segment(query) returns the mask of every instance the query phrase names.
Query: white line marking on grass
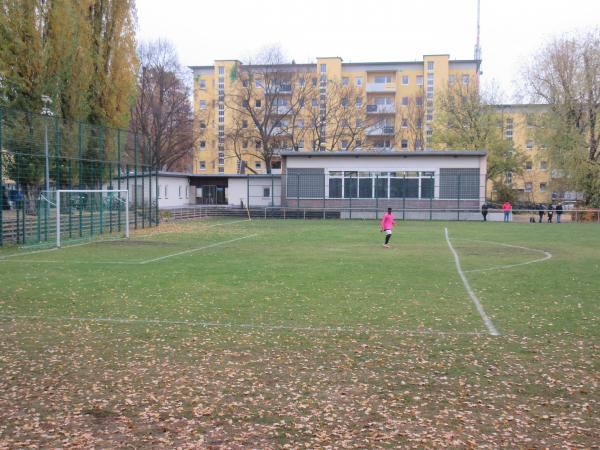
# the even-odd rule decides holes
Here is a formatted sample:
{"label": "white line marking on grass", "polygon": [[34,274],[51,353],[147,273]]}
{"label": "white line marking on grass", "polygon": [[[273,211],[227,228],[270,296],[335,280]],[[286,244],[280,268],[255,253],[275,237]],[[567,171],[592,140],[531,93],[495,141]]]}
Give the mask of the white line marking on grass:
{"label": "white line marking on grass", "polygon": [[493,336],[500,336],[494,325],[490,319],[485,312],[478,298],[470,286],[467,279],[462,270],[459,257],[457,253],[453,247],[450,241],[447,228],[445,228],[445,237],[448,245],[452,253],[453,253],[457,270],[463,282],[463,284],[469,296],[475,305],[489,332]]}
{"label": "white line marking on grass", "polygon": [[159,257],[147,260],[142,261],[137,263],[142,265],[150,263],[159,261],[173,257],[192,253],[198,251],[207,249],[234,242],[253,237],[258,236],[258,234],[254,234],[245,236],[225,241],[218,242],[201,247],[186,250],[172,254]]}
{"label": "white line marking on grass", "polygon": [[460,239],[465,241],[478,242],[498,245],[513,248],[521,249],[544,254],[544,257],[529,261],[526,262],[507,265],[497,266],[492,267],[483,269],[474,269],[465,271],[465,273],[477,272],[481,272],[494,270],[498,270],[521,266],[545,261],[553,257],[553,256],[550,252],[543,250],[509,244],[491,241],[476,240],[464,239]]}
{"label": "white line marking on grass", "polygon": [[487,333],[477,332],[439,331],[429,329],[417,330],[401,330],[389,328],[381,328],[333,326],[316,327],[306,326],[302,327],[296,326],[257,324],[233,323],[227,323],[196,321],[172,320],[150,319],[136,319],[120,318],[98,317],[66,317],[50,316],[28,315],[0,315],[0,320],[33,320],[67,322],[92,322],[126,324],[139,324],[146,325],[150,324],[161,325],[179,325],[209,328],[252,329],[275,331],[279,330],[297,332],[301,331],[318,332],[379,333],[409,335],[451,335],[482,336]]}

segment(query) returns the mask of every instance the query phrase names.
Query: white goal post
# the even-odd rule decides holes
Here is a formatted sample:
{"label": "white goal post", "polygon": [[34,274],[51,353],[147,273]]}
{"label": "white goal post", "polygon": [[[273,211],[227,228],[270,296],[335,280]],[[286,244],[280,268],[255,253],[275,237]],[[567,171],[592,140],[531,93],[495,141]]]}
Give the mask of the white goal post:
{"label": "white goal post", "polygon": [[[124,224],[125,234],[125,238],[129,238],[129,191],[126,189],[115,189],[93,190],[88,190],[84,189],[78,190],[71,190],[68,189],[64,190],[60,190],[52,191],[51,193],[56,194],[56,240],[56,247],[61,247],[61,198],[62,194],[74,194],[78,195],[83,194],[92,194],[96,193],[107,194],[109,198],[123,202],[125,209],[125,219]],[[49,199],[45,200],[51,203]],[[111,196],[117,194],[113,197]]]}

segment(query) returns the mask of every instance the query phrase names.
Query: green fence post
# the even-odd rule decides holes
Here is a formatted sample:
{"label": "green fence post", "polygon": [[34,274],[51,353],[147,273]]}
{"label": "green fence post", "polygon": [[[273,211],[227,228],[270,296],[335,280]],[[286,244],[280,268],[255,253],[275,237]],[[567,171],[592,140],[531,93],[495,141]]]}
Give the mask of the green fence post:
{"label": "green fence post", "polygon": [[[349,219],[352,219],[352,189],[350,188],[349,197]],[[352,173],[350,176],[350,186],[351,188],[352,184]],[[358,180],[357,183],[358,185]]]}
{"label": "green fence post", "polygon": [[134,229],[137,229],[137,184],[138,180],[137,179],[138,175],[137,170],[137,161],[138,139],[138,135],[134,133],[134,209],[133,207],[134,213]]}
{"label": "green fence post", "polygon": [[[67,197],[68,207],[68,220],[69,228],[68,226],[69,232],[69,238],[72,239],[72,194],[68,193]],[[73,189],[72,188],[72,160],[68,158],[68,172],[69,188]]]}
{"label": "green fence post", "polygon": [[324,172],[322,176],[323,182],[323,219],[326,219],[326,176]]}
{"label": "green fence post", "polygon": [[3,174],[3,154],[2,150],[3,146],[3,110],[4,109],[0,108],[0,248],[3,244],[3,215],[4,203],[3,205],[4,197]]}
{"label": "green fence post", "polygon": [[431,186],[432,186],[432,190],[430,194],[430,203],[429,207],[430,217],[430,221],[432,221],[432,208],[433,204],[432,203],[435,190],[435,178],[430,176]]}
{"label": "green fence post", "polygon": [[402,194],[402,211],[403,209],[402,219],[404,222],[405,218],[405,211],[406,191],[406,174],[405,171],[403,175]]}
{"label": "green fence post", "polygon": [[299,209],[300,191],[300,174],[296,174],[297,178],[297,209]]}
{"label": "green fence post", "polygon": [[459,173],[457,183],[457,221],[460,221],[460,209],[461,181],[461,177]]}
{"label": "green fence post", "polygon": [[152,170],[150,166],[148,168],[148,222],[148,226],[151,227],[153,222],[152,219]]}
{"label": "green fence post", "polygon": [[144,180],[145,178],[144,167],[142,164],[141,169],[141,198],[142,218],[142,228],[145,228],[145,191]]}
{"label": "green fence post", "polygon": [[[121,129],[117,129],[117,179],[118,189],[121,190],[121,177],[122,173],[121,156],[121,142],[120,144]],[[119,203],[118,201],[118,208],[117,217],[118,223],[117,227],[119,232],[121,231],[121,191],[118,194]]]}
{"label": "green fence post", "polygon": [[[126,188],[129,194],[130,185],[129,180],[130,167],[129,164],[126,164]],[[129,215],[128,215],[125,220],[130,221],[130,219]],[[129,195],[127,200],[129,203],[130,198]],[[131,210],[130,208],[130,212],[131,214]]]}
{"label": "green fence post", "polygon": [[[155,168],[155,188],[156,192],[155,207],[155,214],[156,226],[160,225],[159,224],[159,189],[160,189],[158,181],[159,173],[158,164]],[[195,197],[195,192],[194,195]]]}
{"label": "green fence post", "polygon": [[55,190],[60,189],[61,181],[61,176],[60,171],[61,167],[60,160],[60,133],[58,117],[54,117],[55,139],[55,171],[56,169],[55,178]]}
{"label": "green fence post", "polygon": [[[79,121],[78,134],[79,156],[79,190],[83,190],[83,176],[84,178],[83,169],[83,124]],[[84,202],[83,196],[81,192],[78,193],[79,217],[79,238],[83,238],[83,212]]]}
{"label": "green fence post", "polygon": [[271,174],[271,207],[274,207],[274,176],[275,175]]}
{"label": "green fence post", "polygon": [[374,190],[375,196],[376,206],[375,217],[377,221],[378,219],[378,207],[379,209],[378,200],[378,190],[377,192],[378,182],[379,177],[380,176],[376,175],[375,182]]}

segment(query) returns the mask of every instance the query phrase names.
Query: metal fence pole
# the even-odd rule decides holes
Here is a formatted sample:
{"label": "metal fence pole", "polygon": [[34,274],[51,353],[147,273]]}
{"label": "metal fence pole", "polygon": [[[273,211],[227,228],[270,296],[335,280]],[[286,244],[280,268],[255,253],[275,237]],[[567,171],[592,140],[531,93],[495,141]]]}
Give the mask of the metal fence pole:
{"label": "metal fence pole", "polygon": [[[80,121],[78,132],[79,156],[79,189],[82,190],[83,188],[83,125]],[[79,199],[78,203],[79,205],[79,237],[81,238],[83,235],[83,197],[82,193],[78,193]]]}
{"label": "metal fence pole", "polygon": [[430,176],[431,186],[430,200],[429,211],[429,220],[432,221],[432,206],[433,198],[435,190],[435,178]]}
{"label": "metal fence pole", "polygon": [[406,191],[406,173],[403,174],[402,193],[402,211],[403,209],[402,219],[404,222],[405,218],[405,211]]}
{"label": "metal fence pole", "polygon": [[144,184],[145,174],[145,168],[142,164],[141,169],[141,197],[142,219],[142,228],[145,228],[145,188]]}
{"label": "metal fence pole", "polygon": [[[122,173],[121,156],[121,145],[120,143],[121,131],[119,128],[117,131],[117,183],[118,189],[121,190],[121,177]],[[118,194],[118,199],[119,201],[118,206],[117,217],[118,223],[117,227],[119,232],[121,231],[121,203],[120,205],[121,199],[121,192],[119,191]]]}
{"label": "metal fence pole", "polygon": [[247,181],[247,200],[246,207],[249,212],[250,202],[250,181],[249,174],[246,175]]}
{"label": "metal fence pole", "polygon": [[134,133],[134,209],[134,229],[137,229],[137,181],[138,183],[137,176],[137,161],[138,139],[138,135]]}
{"label": "metal fence pole", "polygon": [[149,201],[148,210],[148,226],[151,227],[153,223],[152,218],[152,169],[150,165],[148,168],[148,203]]}
{"label": "metal fence pole", "polygon": [[4,109],[0,108],[0,248],[3,244],[3,218],[4,202],[4,198],[3,173],[3,155],[2,151],[3,145],[3,110]]}
{"label": "metal fence pole", "polygon": [[[274,176],[275,175],[271,174],[271,207],[274,207]],[[266,214],[265,217],[266,219]]]}
{"label": "metal fence pole", "polygon": [[374,191],[375,193],[375,219],[378,220],[379,205],[378,198],[379,200],[378,189],[378,183],[379,177],[380,176],[376,175]]}
{"label": "metal fence pole", "polygon": [[460,221],[460,205],[461,185],[461,177],[459,173],[457,183],[457,221]]}
{"label": "metal fence pole", "polygon": [[326,177],[325,172],[322,176],[323,184],[323,219],[326,219],[326,191],[325,193],[326,187]]}
{"label": "metal fence pole", "polygon": [[158,181],[159,172],[158,171],[158,164],[155,168],[155,188],[156,192],[155,205],[155,214],[156,226],[160,225],[159,224],[159,191],[160,187]]}
{"label": "metal fence pole", "polygon": [[297,209],[299,209],[300,191],[300,175],[298,174],[296,175],[297,179]]}
{"label": "metal fence pole", "polygon": [[[352,173],[350,176],[350,183],[349,202],[349,218],[352,219],[352,192],[351,188],[352,184]],[[357,183],[358,185],[358,180]]]}

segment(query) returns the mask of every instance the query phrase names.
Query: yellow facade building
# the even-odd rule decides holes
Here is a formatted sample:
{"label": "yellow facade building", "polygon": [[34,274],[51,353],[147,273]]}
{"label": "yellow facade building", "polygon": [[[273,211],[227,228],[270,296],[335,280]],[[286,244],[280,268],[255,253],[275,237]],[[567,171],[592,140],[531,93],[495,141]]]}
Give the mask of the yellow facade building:
{"label": "yellow facade building", "polygon": [[[536,118],[546,111],[548,105],[536,104],[509,104],[507,105],[497,105],[497,110],[502,122],[504,138],[513,142],[514,148],[526,158],[526,162],[520,173],[507,173],[504,181],[516,191],[521,202],[549,204],[553,199],[565,198],[565,193],[558,193],[553,185],[553,172],[555,176],[558,171],[552,169],[546,153],[536,138]],[[489,191],[493,200],[494,193],[489,182]]]}
{"label": "yellow facade building", "polygon": [[[447,55],[425,55],[421,61],[346,63],[339,57],[317,58],[314,64],[281,64],[270,68],[289,74],[289,78],[276,87],[261,86],[259,80],[244,78],[244,74],[255,68],[234,60],[216,60],[212,66],[192,66],[194,77],[194,108],[201,136],[194,158],[194,174],[238,173],[245,170],[260,173],[266,172],[265,161],[258,158],[247,149],[259,151],[259,139],[245,138],[237,143],[229,137],[239,118],[231,100],[255,81],[257,86],[249,100],[264,107],[270,94],[281,97],[277,106],[288,113],[277,119],[277,129],[287,128],[273,138],[271,145],[287,150],[307,151],[366,150],[408,151],[428,149],[435,112],[435,96],[454,83],[479,84],[479,60],[453,60]],[[338,101],[355,109],[352,118],[341,118],[332,113],[332,101]],[[314,84],[316,97],[301,104],[295,96],[302,90],[295,85]],[[325,125],[308,130],[316,118],[324,119]],[[302,110],[299,114],[286,106],[292,103]],[[252,119],[249,126],[244,119],[242,126],[252,129]],[[337,99],[330,98],[335,94],[341,97]]]}

